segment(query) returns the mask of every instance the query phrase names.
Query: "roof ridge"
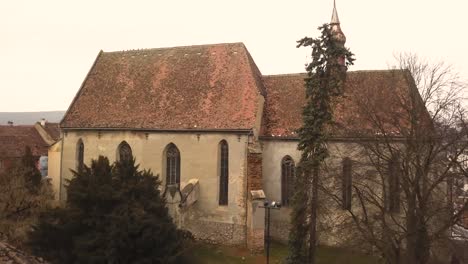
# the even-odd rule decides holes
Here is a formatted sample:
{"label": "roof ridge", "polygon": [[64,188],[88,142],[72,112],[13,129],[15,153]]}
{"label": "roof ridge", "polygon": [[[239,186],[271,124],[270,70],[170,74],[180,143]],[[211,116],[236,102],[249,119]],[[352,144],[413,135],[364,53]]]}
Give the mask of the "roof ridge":
{"label": "roof ridge", "polygon": [[348,73],[355,73],[372,72],[387,72],[398,71],[402,71],[402,72],[406,70],[404,69],[378,69],[374,70],[362,70],[348,71]]}
{"label": "roof ridge", "polygon": [[125,50],[109,51],[104,51],[102,52],[106,54],[121,53],[126,53],[141,52],[148,51],[167,50],[182,49],[200,47],[209,47],[218,46],[239,45],[243,45],[245,46],[243,42],[225,42],[227,43],[223,43],[203,44],[190,45],[167,47],[148,48],[136,49]]}
{"label": "roof ridge", "polygon": [[277,77],[294,76],[299,76],[307,74],[307,72],[302,72],[304,73],[292,73],[276,74],[272,74],[262,75],[262,77]]}
{"label": "roof ridge", "polygon": [[[406,70],[404,69],[380,69],[376,70],[360,70],[348,71],[347,73],[351,74],[356,73],[376,72],[386,72],[399,71],[403,72]],[[270,74],[262,75],[262,77],[270,77],[268,78],[275,77],[285,77],[289,76],[292,77],[297,76],[301,76],[307,74],[307,72],[304,72],[300,73],[293,73],[275,74]]]}

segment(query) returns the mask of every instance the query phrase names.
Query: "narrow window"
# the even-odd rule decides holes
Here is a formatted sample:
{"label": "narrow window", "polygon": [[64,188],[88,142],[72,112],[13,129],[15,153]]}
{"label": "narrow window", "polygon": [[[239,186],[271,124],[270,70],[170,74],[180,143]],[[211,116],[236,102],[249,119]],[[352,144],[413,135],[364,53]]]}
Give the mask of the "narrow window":
{"label": "narrow window", "polygon": [[387,210],[390,212],[399,212],[400,208],[400,177],[399,158],[397,157],[393,157],[388,164],[388,179]]}
{"label": "narrow window", "polygon": [[351,208],[352,194],[352,163],[351,159],[347,158],[344,158],[342,164],[343,169],[342,178],[342,208],[345,210],[350,210]]}
{"label": "narrow window", "polygon": [[449,205],[453,204],[454,198],[453,200],[454,194],[454,187],[458,185],[455,184],[456,181],[454,180],[455,176],[455,174],[453,173],[449,173],[446,179],[447,189],[447,200]]}
{"label": "narrow window", "polygon": [[220,177],[219,196],[219,205],[227,205],[228,203],[228,194],[229,172],[229,153],[227,141],[223,140],[219,143],[220,166],[219,177]]}
{"label": "narrow window", "polygon": [[282,159],[281,164],[281,201],[284,206],[288,206],[290,202],[291,197],[293,193],[293,183],[295,172],[295,164],[293,159],[289,156],[286,156]]}
{"label": "narrow window", "polygon": [[82,139],[79,139],[77,143],[76,160],[77,158],[77,171],[79,172],[83,171],[84,167],[84,145]]}
{"label": "narrow window", "polygon": [[180,180],[180,153],[178,149],[175,145],[171,143],[167,146],[166,153],[166,185],[177,185],[179,188]]}
{"label": "narrow window", "polygon": [[119,144],[118,151],[118,161],[122,162],[127,161],[127,162],[132,160],[133,159],[132,152],[131,148],[127,142],[123,141],[123,142]]}

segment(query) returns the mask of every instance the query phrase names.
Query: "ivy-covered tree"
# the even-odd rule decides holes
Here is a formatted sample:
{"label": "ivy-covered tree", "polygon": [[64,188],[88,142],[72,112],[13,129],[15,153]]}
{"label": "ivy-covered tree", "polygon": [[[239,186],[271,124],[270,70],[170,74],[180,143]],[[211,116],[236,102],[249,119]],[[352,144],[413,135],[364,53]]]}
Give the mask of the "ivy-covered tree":
{"label": "ivy-covered tree", "polygon": [[299,142],[298,149],[302,152],[295,179],[295,194],[292,198],[292,213],[289,243],[290,247],[289,263],[315,263],[316,230],[318,191],[318,183],[320,179],[321,165],[328,155],[326,144],[329,134],[328,128],[332,121],[333,111],[331,106],[332,98],[341,95],[347,67],[353,64],[354,59],[352,53],[344,47],[344,42],[337,39],[332,30],[332,25],[326,23],[319,28],[321,36],[317,38],[306,37],[298,41],[297,47],[312,47],[312,61],[306,65],[307,76],[305,80],[305,84],[307,103],[303,110],[303,126],[298,130]]}
{"label": "ivy-covered tree", "polygon": [[91,167],[85,166],[83,170],[75,173],[68,185],[68,198],[65,206],[46,212],[40,217],[40,221],[30,236],[31,249],[38,255],[42,256],[54,263],[177,263],[185,247],[185,243],[192,236],[184,231],[178,230],[172,221],[159,190],[160,181],[149,171],[139,169],[134,160],[124,160],[111,165],[107,158],[101,156],[96,160],[92,161]]}

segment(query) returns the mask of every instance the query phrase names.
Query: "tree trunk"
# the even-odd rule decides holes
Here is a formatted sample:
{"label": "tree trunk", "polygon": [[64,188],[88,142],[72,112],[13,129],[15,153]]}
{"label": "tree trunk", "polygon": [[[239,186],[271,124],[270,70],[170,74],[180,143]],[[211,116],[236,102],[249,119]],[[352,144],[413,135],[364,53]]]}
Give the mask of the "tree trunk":
{"label": "tree trunk", "polygon": [[423,195],[426,191],[427,186],[426,181],[426,175],[419,171],[417,171],[419,182],[417,179],[410,188],[411,192],[408,201],[407,226],[407,231],[408,235],[407,240],[407,263],[416,264],[424,264],[428,263],[430,256],[430,243],[427,225],[424,216],[427,215],[425,201],[418,200],[416,193],[421,192],[421,187]]}
{"label": "tree trunk", "polygon": [[423,219],[418,214],[418,227],[416,241],[416,248],[415,254],[416,258],[414,263],[421,264],[425,264],[429,262],[430,254],[430,242],[429,240],[427,227],[426,223],[424,223]]}
{"label": "tree trunk", "polygon": [[416,208],[416,201],[415,197],[411,197],[408,201],[407,228],[408,235],[407,240],[407,259],[406,263],[417,264],[424,264],[428,263],[430,254],[430,247],[427,227],[424,221],[423,214],[419,212],[418,208]]}
{"label": "tree trunk", "polygon": [[312,184],[311,207],[310,230],[309,246],[308,263],[315,264],[315,259],[317,239],[317,232],[316,228],[317,224],[317,218],[318,196],[318,185],[319,171],[318,166],[315,166],[313,170],[312,180]]}

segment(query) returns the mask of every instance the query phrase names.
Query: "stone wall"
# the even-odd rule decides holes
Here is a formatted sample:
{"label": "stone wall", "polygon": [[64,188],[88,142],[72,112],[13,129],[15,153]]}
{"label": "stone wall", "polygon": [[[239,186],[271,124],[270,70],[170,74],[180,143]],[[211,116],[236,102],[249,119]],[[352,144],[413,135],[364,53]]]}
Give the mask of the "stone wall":
{"label": "stone wall", "polygon": [[[287,155],[291,157],[297,166],[300,159],[301,152],[297,150],[298,141],[287,140],[270,140],[262,142],[263,158],[262,168],[263,174],[263,186],[267,200],[281,201],[281,161]],[[342,221],[344,211],[335,204],[328,208],[329,212],[326,219],[319,214],[319,224],[317,228],[320,229],[319,242],[326,245],[340,245],[348,239],[338,230],[333,225],[334,222]],[[272,210],[271,215],[271,224],[270,233],[273,239],[285,242],[288,240],[290,225],[290,220],[291,208],[284,206],[279,210]],[[356,157],[356,146],[352,143],[335,142],[329,144],[330,154],[330,158],[326,161],[332,166],[341,163],[342,157]]]}
{"label": "stone wall", "polygon": [[[82,140],[84,144],[84,162],[89,165],[91,160],[101,155],[107,156],[111,162],[115,161],[117,156],[117,147],[124,139],[130,146],[134,156],[141,169],[150,169],[155,175],[159,173],[163,186],[165,185],[165,160],[163,152],[168,144],[172,143],[176,145],[180,152],[181,164],[181,187],[191,179],[199,179],[200,193],[197,202],[181,211],[173,210],[175,221],[179,226],[193,232],[196,238],[209,241],[221,243],[241,244],[245,243],[246,209],[246,172],[248,135],[242,134],[214,133],[148,133],[136,131],[69,131],[64,133],[61,164],[62,182],[72,176],[70,169],[75,169],[77,164],[76,150],[78,140]],[[227,141],[229,148],[229,166],[228,205],[219,206],[219,143],[222,139]],[[65,189],[61,186],[60,195],[62,199],[66,199]],[[176,208],[178,203],[171,206]]]}
{"label": "stone wall", "polygon": [[251,152],[249,151],[247,159],[248,159],[247,171],[248,175],[248,192],[252,191],[253,190],[262,190],[263,188],[262,177],[262,153]]}
{"label": "stone wall", "polygon": [[192,219],[191,221],[187,221],[183,228],[191,231],[194,236],[199,240],[209,243],[216,244],[221,243],[227,245],[244,245],[246,238],[246,227],[245,225],[229,223],[215,222],[201,219],[201,220]]}
{"label": "stone wall", "polygon": [[278,241],[285,243],[287,242],[289,238],[290,222],[290,218],[291,208],[285,207],[283,207],[278,210],[271,210],[271,212],[270,216],[272,220],[270,224],[270,236],[271,236],[273,240]]}

